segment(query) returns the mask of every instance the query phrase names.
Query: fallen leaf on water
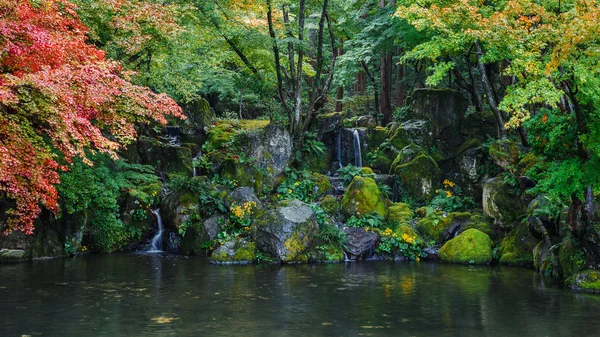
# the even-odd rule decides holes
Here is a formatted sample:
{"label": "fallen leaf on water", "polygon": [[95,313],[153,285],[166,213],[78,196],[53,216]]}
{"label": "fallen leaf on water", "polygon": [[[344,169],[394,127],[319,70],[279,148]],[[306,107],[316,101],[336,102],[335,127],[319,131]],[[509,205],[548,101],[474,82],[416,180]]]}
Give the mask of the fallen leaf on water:
{"label": "fallen leaf on water", "polygon": [[175,320],[179,319],[180,318],[171,317],[160,316],[152,318],[152,320],[159,324],[167,324],[172,322]]}
{"label": "fallen leaf on water", "polygon": [[324,326],[330,326],[333,324],[329,322],[322,322],[321,324]]}

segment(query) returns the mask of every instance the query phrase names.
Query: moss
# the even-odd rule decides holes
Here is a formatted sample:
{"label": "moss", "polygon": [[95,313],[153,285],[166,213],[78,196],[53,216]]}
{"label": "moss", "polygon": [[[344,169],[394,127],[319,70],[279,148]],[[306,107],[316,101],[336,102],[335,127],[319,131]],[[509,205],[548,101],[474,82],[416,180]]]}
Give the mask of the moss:
{"label": "moss", "polygon": [[395,149],[400,150],[409,145],[411,142],[409,141],[404,129],[400,127],[399,127],[395,129],[393,133],[390,137],[390,143]]}
{"label": "moss", "polygon": [[326,195],[323,200],[322,200],[320,205],[327,214],[332,215],[337,214],[340,210],[340,202],[332,195]]}
{"label": "moss", "polygon": [[206,142],[208,145],[209,149],[219,149],[222,145],[231,141],[233,136],[236,132],[233,123],[229,122],[220,122],[208,131],[207,136]]}
{"label": "moss", "polygon": [[419,201],[425,201],[430,199],[434,194],[435,188],[439,183],[441,175],[441,171],[439,167],[432,157],[423,152],[420,148],[415,145],[411,145],[411,147],[403,149],[403,153],[399,154],[392,164],[391,170],[390,174],[395,174],[399,179],[402,188],[409,196]]}
{"label": "moss", "polygon": [[298,256],[305,251],[307,246],[309,246],[310,242],[310,236],[300,232],[302,231],[298,229],[293,233],[285,240],[284,245],[287,251],[285,256],[281,261],[286,262],[299,261],[297,260],[302,257]]}
{"label": "moss", "polygon": [[490,145],[489,152],[490,157],[501,167],[505,169],[509,166],[515,166],[519,163],[520,150],[519,145],[515,142],[511,140],[507,139],[502,139],[494,142]]}
{"label": "moss", "polygon": [[476,229],[468,229],[460,235],[449,241],[440,249],[439,254],[442,261],[454,263],[485,264],[489,264],[492,259],[492,241],[488,235]]}
{"label": "moss", "polygon": [[480,140],[476,138],[473,138],[466,141],[461,145],[458,148],[454,154],[458,155],[470,149],[476,148],[482,145]]}
{"label": "moss", "polygon": [[392,164],[392,160],[387,156],[383,154],[377,152],[377,156],[369,161],[369,164],[373,169],[385,174],[389,172]]}
{"label": "moss", "polygon": [[518,222],[520,217],[525,213],[525,209],[520,197],[515,192],[515,188],[504,182],[503,177],[498,177],[487,180],[484,184],[482,202],[484,214],[485,214],[495,219],[496,224],[505,228],[513,228]]}
{"label": "moss", "polygon": [[596,270],[587,270],[577,274],[574,279],[572,286],[574,289],[587,292],[600,293],[600,271]]}
{"label": "moss", "polygon": [[585,254],[584,253],[579,246],[568,237],[566,237],[560,245],[560,249],[558,254],[558,258],[563,277],[568,284],[572,281],[573,276],[583,270],[586,266]]}
{"label": "moss", "polygon": [[266,127],[270,124],[269,120],[247,119],[242,119],[244,120],[239,120],[239,127],[244,130],[249,130],[249,131],[262,129]]}
{"label": "moss", "polygon": [[342,248],[336,244],[326,244],[317,246],[310,250],[307,254],[309,261],[313,262],[322,263],[334,263],[343,262],[345,259],[344,253]]}
{"label": "moss", "polygon": [[533,252],[539,240],[534,239],[529,233],[529,231],[526,225],[520,224],[507,235],[503,239],[501,242],[498,253],[500,257],[500,264],[517,265],[524,265],[529,266],[533,264]]}
{"label": "moss", "polygon": [[375,129],[371,129],[369,132],[368,137],[368,142],[367,142],[369,151],[373,151],[376,150],[382,143],[386,141],[388,137],[389,131],[386,127],[376,126]]}
{"label": "moss", "polygon": [[349,217],[353,215],[361,216],[365,214],[376,213],[385,218],[386,214],[386,210],[384,200],[379,190],[375,181],[371,178],[355,176],[346,190],[342,202],[342,210],[345,215]]}
{"label": "moss", "polygon": [[345,119],[344,119],[342,123],[344,127],[355,127],[356,125],[356,121],[358,120],[358,116],[356,116],[351,118]]}
{"label": "moss", "polygon": [[398,225],[393,231],[397,236],[401,238],[404,235],[408,235],[409,237],[417,239],[419,243],[423,246],[425,242],[422,237],[418,232],[417,230],[410,226],[405,224],[401,224],[403,225]]}
{"label": "moss", "polygon": [[210,258],[211,262],[222,263],[251,263],[256,261],[256,244],[253,242],[247,242],[240,239],[235,242],[233,246],[234,254],[229,254],[227,250],[216,251],[212,254]]}
{"label": "moss", "polygon": [[460,226],[455,230],[458,232],[464,231],[470,229],[476,229],[490,236],[491,236],[493,231],[491,225],[487,219],[479,214],[467,212],[456,212],[450,213],[445,216],[441,211],[418,220],[417,226],[417,230],[421,233],[428,239],[440,243],[444,242],[446,234],[453,226]]}
{"label": "moss", "polygon": [[362,167],[361,170],[363,174],[368,175],[374,175],[374,174],[373,170],[369,167]]}
{"label": "moss", "polygon": [[388,208],[387,221],[395,225],[407,222],[412,218],[414,214],[411,209],[410,205],[402,203],[392,203]]}
{"label": "moss", "polygon": [[228,159],[222,163],[222,169],[221,169],[223,176],[224,176],[233,181],[237,181],[238,186],[246,186],[253,187],[255,191],[262,191],[265,183],[265,176],[262,171],[258,170],[255,166],[250,166],[246,164],[239,163],[232,159]]}
{"label": "moss", "polygon": [[317,173],[313,173],[310,179],[314,182],[317,188],[317,196],[319,197],[325,195],[333,190],[329,177],[326,176],[322,174]]}
{"label": "moss", "polygon": [[331,161],[331,153],[326,149],[325,153],[318,155],[312,153],[305,155],[303,159],[305,164],[308,168],[309,171],[318,173],[323,174],[327,173],[329,170],[329,165]]}
{"label": "moss", "polygon": [[182,194],[181,194],[179,198],[179,204],[183,206],[188,206],[192,204],[198,203],[198,196],[194,195],[193,193],[187,192]]}

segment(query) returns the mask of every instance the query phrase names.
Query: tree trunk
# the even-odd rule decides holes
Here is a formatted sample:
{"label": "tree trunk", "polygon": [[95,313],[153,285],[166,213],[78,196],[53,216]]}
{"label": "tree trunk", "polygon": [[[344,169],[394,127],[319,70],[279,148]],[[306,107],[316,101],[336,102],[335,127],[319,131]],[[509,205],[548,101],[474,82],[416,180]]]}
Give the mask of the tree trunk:
{"label": "tree trunk", "polygon": [[[392,119],[391,96],[391,86],[392,64],[392,51],[385,51],[383,55],[380,60],[380,85],[381,89],[380,104],[381,114],[383,114],[383,125],[390,123]],[[380,8],[385,8],[386,4],[385,0],[380,0]]]}
{"label": "tree trunk", "polygon": [[[343,86],[338,86],[337,90],[336,103],[336,112],[341,112],[343,109],[343,105],[342,101],[344,96],[344,91]],[[337,50],[337,53],[338,57],[343,55],[344,54],[343,45],[343,40],[341,37],[339,40],[339,46]]]}
{"label": "tree trunk", "polygon": [[478,66],[480,72],[482,84],[487,100],[488,104],[494,113],[496,118],[498,129],[498,134],[499,138],[503,139],[507,138],[507,134],[506,129],[504,125],[504,119],[502,113],[499,109],[494,98],[494,95],[491,84],[487,75],[485,63],[484,65],[481,61],[481,57],[483,53],[480,43],[476,42],[475,44],[477,56],[477,60]]}

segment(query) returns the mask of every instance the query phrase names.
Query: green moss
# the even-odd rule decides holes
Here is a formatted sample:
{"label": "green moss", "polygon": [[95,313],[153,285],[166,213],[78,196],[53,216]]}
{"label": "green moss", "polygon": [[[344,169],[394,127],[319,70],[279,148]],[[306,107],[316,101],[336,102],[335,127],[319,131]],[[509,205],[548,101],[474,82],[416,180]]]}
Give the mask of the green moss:
{"label": "green moss", "polygon": [[506,168],[509,166],[515,166],[519,163],[520,150],[519,145],[515,142],[511,140],[507,139],[502,139],[494,142],[490,145],[489,152],[490,157],[502,168]]}
{"label": "green moss", "polygon": [[454,263],[487,264],[491,262],[492,258],[492,241],[488,235],[476,229],[468,229],[460,235],[449,241],[440,249],[439,254],[442,261]]}
{"label": "green moss", "polygon": [[395,149],[400,150],[409,145],[411,142],[409,141],[404,129],[400,127],[399,127],[394,130],[392,135],[390,137],[390,143]]}
{"label": "green moss", "polygon": [[368,175],[374,175],[374,174],[373,170],[369,167],[362,167],[361,169],[363,174]]}
{"label": "green moss", "polygon": [[270,120],[261,120],[253,119],[247,120],[249,119],[242,119],[244,120],[239,120],[239,127],[244,130],[249,130],[249,131],[262,129],[266,127],[270,124]]}
{"label": "green moss", "polygon": [[581,272],[574,277],[574,281],[572,287],[578,290],[587,292],[600,293],[600,271],[596,270],[588,270]]}
{"label": "green moss", "polygon": [[393,231],[397,236],[401,238],[403,235],[407,235],[412,238],[416,239],[422,246],[425,242],[422,237],[417,231],[417,230],[410,226],[405,224],[401,224],[403,225],[398,225]]}
{"label": "green moss", "polygon": [[238,186],[246,186],[253,187],[255,191],[262,191],[265,183],[265,176],[262,171],[258,170],[255,166],[250,166],[246,164],[242,164],[232,159],[228,159],[222,163],[221,171],[224,176],[229,179],[237,182]]}
{"label": "green moss", "polygon": [[331,161],[331,154],[327,149],[324,154],[317,155],[311,152],[310,154],[305,154],[303,159],[305,164],[308,168],[309,171],[318,173],[323,174],[327,173],[329,170],[329,165]]}
{"label": "green moss", "polygon": [[327,214],[332,215],[337,214],[340,210],[340,202],[332,195],[326,195],[323,200],[322,200],[320,205]]}
{"label": "green moss", "polygon": [[251,263],[256,261],[256,244],[253,242],[247,242],[240,239],[235,242],[234,247],[234,254],[232,255],[228,254],[227,251],[223,250],[217,253],[212,254],[210,258],[211,262],[224,263]]}
{"label": "green moss", "polygon": [[583,270],[586,266],[586,261],[584,253],[579,246],[568,237],[566,237],[560,245],[560,249],[558,254],[558,258],[563,277],[567,283],[570,283],[574,275],[578,273]]}
{"label": "green moss", "polygon": [[371,178],[355,176],[346,190],[342,202],[342,210],[345,215],[349,217],[353,215],[360,216],[374,212],[385,218],[386,214],[386,209],[384,200],[379,190],[375,181]]}
{"label": "green moss", "polygon": [[411,209],[410,205],[402,203],[392,203],[388,208],[387,221],[395,225],[407,222],[411,219],[414,215]]}
{"label": "green moss", "polygon": [[476,229],[490,236],[493,234],[492,226],[486,218],[479,214],[467,212],[457,212],[449,213],[445,217],[441,211],[425,217],[418,221],[417,226],[417,230],[421,233],[428,239],[440,243],[444,242],[444,235],[455,225],[460,226],[459,231],[464,231],[470,229]]}
{"label": "green moss", "polygon": [[425,201],[430,199],[434,196],[436,186],[438,186],[441,174],[441,171],[436,162],[430,156],[423,152],[419,152],[414,159],[401,164],[400,153],[392,165],[391,173],[396,175],[399,179],[401,188],[411,197],[419,201]]}
{"label": "green moss", "polygon": [[298,229],[293,233],[285,240],[284,245],[287,251],[286,255],[282,261],[285,262],[299,261],[301,259],[300,255],[305,251],[307,246],[309,246],[310,242],[310,236],[305,233],[301,233],[299,229]]}
{"label": "green moss", "polygon": [[232,138],[236,132],[234,125],[230,122],[220,122],[214,127],[209,130],[207,134],[207,138],[206,142],[208,145],[209,149],[216,149],[220,148],[224,144],[230,142]]}
{"label": "green moss", "polygon": [[369,151],[373,151],[376,150],[382,143],[386,141],[388,137],[389,131],[386,127],[376,126],[376,128],[369,131],[368,138],[368,142],[367,142]]}
{"label": "green moss", "polygon": [[198,203],[198,196],[194,195],[193,193],[187,192],[182,194],[181,194],[179,198],[179,204],[183,206],[188,206],[192,204]]}
{"label": "green moss", "polygon": [[317,192],[317,196],[319,197],[325,195],[333,190],[329,177],[326,176],[322,174],[317,173],[313,173],[310,179],[314,182],[318,190]]}
{"label": "green moss", "polygon": [[342,248],[336,244],[328,244],[326,245],[320,245],[315,247],[309,251],[308,256],[309,261],[320,263],[336,263],[345,261],[344,253]]}
{"label": "green moss", "polygon": [[385,174],[389,173],[391,165],[392,165],[392,161],[390,158],[383,154],[379,153],[377,153],[377,155],[374,159],[370,159],[369,164],[373,169]]}
{"label": "green moss", "polygon": [[516,265],[526,265],[528,266],[533,264],[533,252],[539,240],[532,238],[526,225],[521,224],[516,227],[507,235],[503,239],[500,245],[498,252],[501,264]]}

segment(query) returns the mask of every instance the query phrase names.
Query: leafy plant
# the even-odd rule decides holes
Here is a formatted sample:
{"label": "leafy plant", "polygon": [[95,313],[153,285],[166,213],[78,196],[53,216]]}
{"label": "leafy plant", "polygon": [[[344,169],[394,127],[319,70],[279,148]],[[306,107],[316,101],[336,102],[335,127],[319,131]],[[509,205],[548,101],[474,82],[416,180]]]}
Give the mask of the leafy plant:
{"label": "leafy plant", "polygon": [[297,199],[309,203],[314,201],[317,196],[315,189],[315,183],[310,179],[312,176],[310,172],[304,170],[302,171],[297,171],[291,168],[286,168],[286,179],[278,186],[276,198],[280,200]]}
{"label": "leafy plant", "polygon": [[452,181],[445,179],[443,183],[444,187],[445,188],[436,190],[437,195],[435,196],[430,203],[430,207],[431,207],[437,210],[448,212],[453,212],[459,210],[464,209],[470,206],[474,205],[472,198],[468,197],[461,197],[462,189]]}
{"label": "leafy plant", "polygon": [[379,253],[393,254],[398,253],[410,260],[414,260],[419,261],[421,257],[426,257],[427,255],[422,249],[423,242],[417,237],[411,236],[406,233],[400,235],[389,228],[382,231],[380,230],[381,241],[376,250]]}
{"label": "leafy plant", "polygon": [[373,174],[371,174],[365,173],[363,169],[350,164],[349,165],[342,167],[337,170],[338,175],[342,178],[345,185],[349,185],[353,178],[357,176],[373,178]]}
{"label": "leafy plant", "polygon": [[367,214],[360,217],[353,216],[348,219],[345,224],[348,227],[357,227],[382,228],[385,224],[384,219],[377,213],[373,213],[371,214]]}

